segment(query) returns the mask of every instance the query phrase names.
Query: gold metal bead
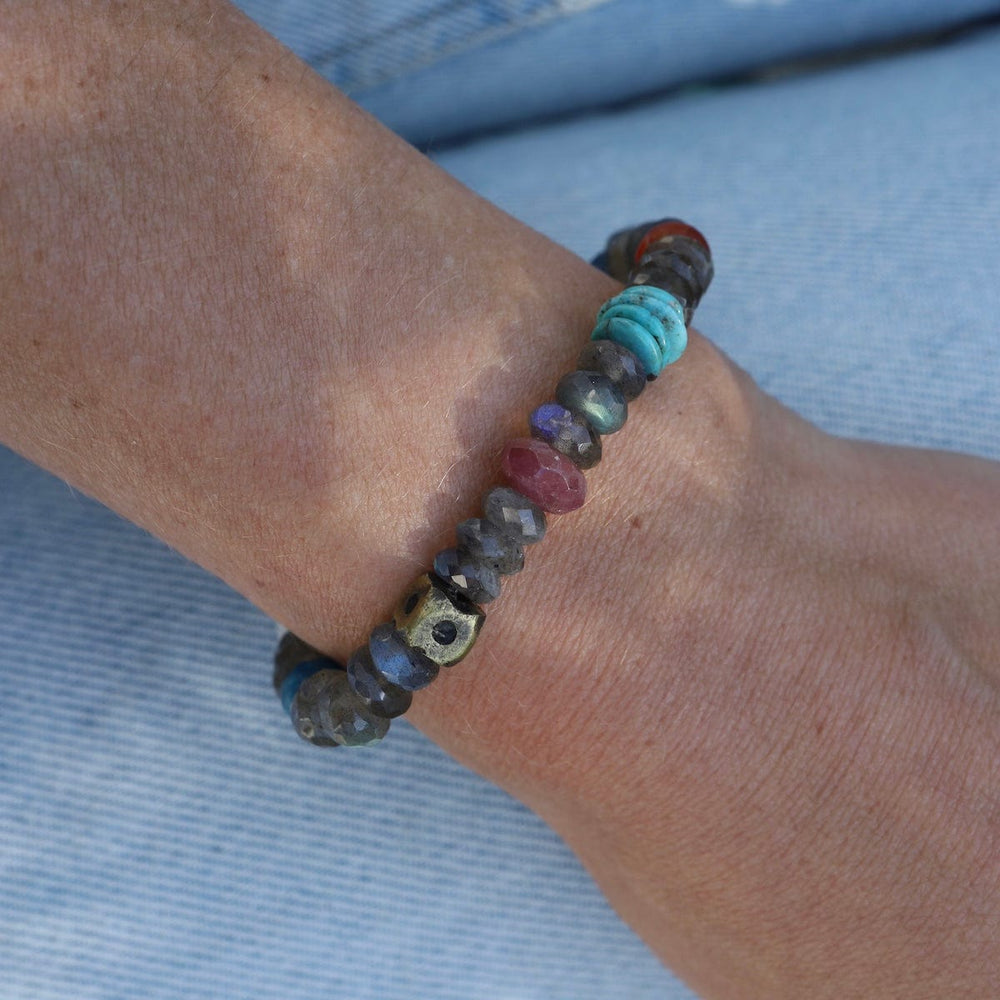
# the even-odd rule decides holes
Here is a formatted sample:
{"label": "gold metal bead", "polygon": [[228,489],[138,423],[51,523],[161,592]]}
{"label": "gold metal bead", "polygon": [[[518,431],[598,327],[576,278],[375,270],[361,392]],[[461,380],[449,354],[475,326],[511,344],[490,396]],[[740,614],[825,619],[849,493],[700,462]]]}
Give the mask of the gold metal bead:
{"label": "gold metal bead", "polygon": [[395,609],[393,621],[395,628],[401,632],[410,647],[421,651],[432,661],[440,666],[451,666],[465,657],[474,644],[486,616],[480,607],[459,593],[447,590],[425,573],[411,585]]}

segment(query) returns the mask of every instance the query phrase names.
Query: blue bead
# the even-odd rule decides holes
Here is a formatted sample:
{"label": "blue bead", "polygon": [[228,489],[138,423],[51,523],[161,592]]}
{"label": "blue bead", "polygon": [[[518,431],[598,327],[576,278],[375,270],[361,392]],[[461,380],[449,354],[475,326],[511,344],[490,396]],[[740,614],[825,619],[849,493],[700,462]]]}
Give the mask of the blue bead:
{"label": "blue bead", "polygon": [[556,388],[556,398],[560,404],[581,417],[599,434],[610,434],[624,426],[627,418],[627,404],[623,392],[606,375],[596,372],[578,370],[563,376]]}
{"label": "blue bead", "polygon": [[327,657],[319,657],[319,658],[298,664],[285,678],[281,685],[279,694],[283,708],[286,712],[290,712],[292,703],[303,681],[324,669],[343,669],[337,662]]}
{"label": "blue bead", "polygon": [[384,623],[373,629],[369,639],[369,648],[374,666],[386,681],[408,691],[418,690],[430,684],[438,674],[440,668],[422,653],[409,647],[401,633],[395,629],[392,623]]}
{"label": "blue bead", "polygon": [[374,715],[389,718],[399,717],[408,710],[412,702],[412,693],[386,680],[379,670],[375,668],[368,646],[360,646],[349,659],[346,670],[348,681],[352,690],[367,706]]}
{"label": "blue bead", "polygon": [[600,307],[591,340],[610,339],[632,351],[651,375],[658,375],[667,364],[671,364],[681,356],[687,344],[687,331],[684,321],[684,306],[670,293],[651,285],[638,285],[629,287]]}

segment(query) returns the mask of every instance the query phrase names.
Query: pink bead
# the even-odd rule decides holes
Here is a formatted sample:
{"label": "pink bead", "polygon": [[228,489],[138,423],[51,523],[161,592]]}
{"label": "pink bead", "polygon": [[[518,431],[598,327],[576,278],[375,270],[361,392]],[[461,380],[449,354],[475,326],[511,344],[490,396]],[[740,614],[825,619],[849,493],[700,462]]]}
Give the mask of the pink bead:
{"label": "pink bead", "polygon": [[586,493],[586,482],[582,473],[572,461],[542,441],[531,438],[517,438],[506,442],[502,457],[502,471],[510,485],[547,512],[561,514],[577,509],[583,505]]}

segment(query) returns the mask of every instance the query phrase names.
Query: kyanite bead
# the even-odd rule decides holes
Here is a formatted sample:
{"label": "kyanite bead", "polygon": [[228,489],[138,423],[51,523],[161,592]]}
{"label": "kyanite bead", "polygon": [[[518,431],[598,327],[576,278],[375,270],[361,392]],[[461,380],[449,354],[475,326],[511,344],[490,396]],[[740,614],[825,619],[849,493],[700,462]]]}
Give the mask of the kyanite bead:
{"label": "kyanite bead", "polygon": [[447,584],[477,604],[488,604],[500,596],[500,581],[498,572],[486,561],[476,557],[460,546],[440,551],[435,557],[433,566],[435,574]]}
{"label": "kyanite bead", "polygon": [[502,575],[510,575],[520,572],[524,564],[524,547],[514,539],[502,532],[488,521],[478,518],[470,518],[457,525],[456,534],[459,549],[463,549],[479,560],[486,562]]}
{"label": "kyanite bead", "polygon": [[385,680],[407,691],[419,690],[430,684],[438,674],[439,666],[418,650],[414,649],[407,644],[404,636],[390,622],[376,626],[369,636],[369,648],[374,665]]}
{"label": "kyanite bead", "polygon": [[301,685],[307,678],[324,669],[344,669],[343,665],[324,654],[291,632],[286,631],[281,638],[275,654],[273,682],[285,712],[290,712],[291,704]]}
{"label": "kyanite bead", "polygon": [[583,418],[598,434],[609,434],[623,428],[627,418],[627,404],[623,391],[605,375],[599,372],[578,370],[564,375],[556,387],[556,400],[569,410]]}
{"label": "kyanite bead", "polygon": [[349,684],[353,691],[368,707],[372,714],[386,718],[393,718],[404,714],[409,708],[412,702],[412,693],[388,681],[374,666],[369,648],[365,645],[357,649],[348,660],[346,671]]}
{"label": "kyanite bead", "polygon": [[586,482],[582,472],[572,461],[545,443],[531,438],[516,438],[506,442],[501,461],[503,474],[513,488],[547,512],[561,514],[577,509],[583,505],[586,495]]}
{"label": "kyanite bead", "polygon": [[286,677],[279,690],[279,696],[283,707],[286,712],[290,712],[292,703],[302,683],[314,674],[325,669],[343,669],[341,665],[329,658],[321,656],[315,659],[306,661],[297,665]]}
{"label": "kyanite bead", "polygon": [[273,683],[276,693],[280,691],[290,673],[301,664],[325,657],[321,652],[290,631],[285,631],[280,638],[274,657]]}
{"label": "kyanite bead", "polygon": [[461,593],[430,574],[424,574],[415,581],[401,599],[394,612],[393,624],[410,648],[418,650],[439,666],[450,666],[462,660],[473,647],[486,616],[482,609]]}
{"label": "kyanite bead", "polygon": [[560,403],[543,403],[533,411],[528,420],[532,437],[545,442],[557,451],[571,459],[579,469],[591,468],[600,461],[602,450],[600,437],[583,418]]}
{"label": "kyanite bead", "polygon": [[506,534],[524,545],[537,543],[543,539],[546,531],[546,519],[543,510],[525,496],[506,486],[498,486],[490,489],[483,497],[482,506],[485,518]]}
{"label": "kyanite bead", "polygon": [[352,691],[346,673],[342,670],[323,670],[304,680],[292,702],[291,713],[293,725],[301,738],[318,745],[364,746],[379,742],[389,730],[389,719],[375,715]]}

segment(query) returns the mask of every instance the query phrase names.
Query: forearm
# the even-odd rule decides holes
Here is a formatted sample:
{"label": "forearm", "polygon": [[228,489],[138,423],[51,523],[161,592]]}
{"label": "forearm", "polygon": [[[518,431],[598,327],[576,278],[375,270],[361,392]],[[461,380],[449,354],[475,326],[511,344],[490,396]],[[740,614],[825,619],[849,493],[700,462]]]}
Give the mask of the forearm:
{"label": "forearm", "polygon": [[[344,531],[380,531],[377,513],[413,474],[413,497],[430,494],[463,449],[488,446],[495,409],[530,367],[521,354],[497,377],[484,375],[510,363],[517,342],[556,332],[569,352],[566,309],[581,317],[602,294],[601,276],[478,200],[375,123],[226,5],[144,5],[139,18],[83,6],[70,18],[53,18],[47,5],[11,5],[4,13],[4,132],[14,139],[5,145],[0,212],[3,373],[0,377],[0,424],[6,442],[172,542],[287,619],[291,610],[270,590],[274,573],[296,574]],[[359,467],[358,448],[391,466],[413,457],[390,483]],[[431,407],[434,435],[412,419],[412,407]],[[462,394],[477,397],[459,423],[453,416]],[[536,277],[542,265],[552,273],[545,289]],[[369,591],[355,613],[371,614]],[[579,303],[581,287],[590,282],[590,303]],[[407,516],[422,520],[426,513],[415,503]]]}

